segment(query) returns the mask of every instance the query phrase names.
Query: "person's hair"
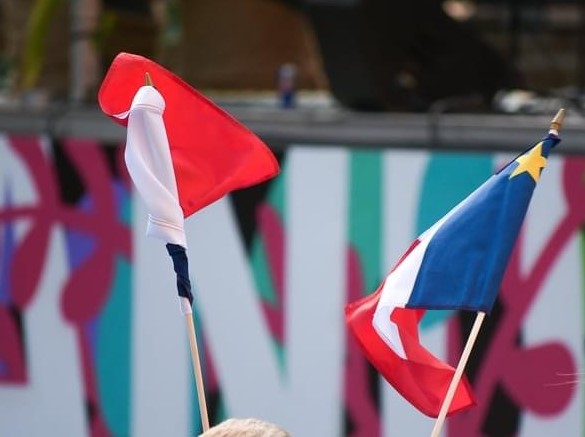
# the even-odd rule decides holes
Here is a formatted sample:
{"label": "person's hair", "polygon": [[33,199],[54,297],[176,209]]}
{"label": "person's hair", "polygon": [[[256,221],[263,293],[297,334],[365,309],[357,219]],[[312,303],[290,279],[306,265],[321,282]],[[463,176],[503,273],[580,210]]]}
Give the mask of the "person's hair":
{"label": "person's hair", "polygon": [[271,423],[259,419],[251,418],[239,419],[235,418],[231,418],[211,428],[198,437],[291,437],[289,433],[283,429]]}

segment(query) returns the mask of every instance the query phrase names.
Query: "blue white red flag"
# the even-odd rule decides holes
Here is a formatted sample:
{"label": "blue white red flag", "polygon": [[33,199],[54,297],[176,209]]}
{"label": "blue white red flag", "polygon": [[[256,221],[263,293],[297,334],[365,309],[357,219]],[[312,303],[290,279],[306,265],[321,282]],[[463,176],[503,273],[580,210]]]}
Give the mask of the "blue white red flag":
{"label": "blue white red flag", "polygon": [[[426,309],[447,309],[480,311],[489,313],[494,303],[514,245],[530,202],[535,187],[546,164],[550,150],[561,140],[552,130],[543,140],[522,154],[489,179],[424,233],[417,238],[388,275],[375,293],[346,307],[346,320],[370,361],[403,396],[425,414],[436,418],[455,370],[437,359],[420,344],[418,337],[418,323]],[[450,409],[450,414],[475,404],[467,381],[463,379],[458,388]]]}

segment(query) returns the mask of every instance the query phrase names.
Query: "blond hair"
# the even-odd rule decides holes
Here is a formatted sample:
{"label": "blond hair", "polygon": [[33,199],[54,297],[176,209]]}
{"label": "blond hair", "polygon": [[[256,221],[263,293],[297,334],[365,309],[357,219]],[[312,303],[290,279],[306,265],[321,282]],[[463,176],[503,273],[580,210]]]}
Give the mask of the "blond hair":
{"label": "blond hair", "polygon": [[211,428],[198,437],[291,437],[289,433],[283,429],[271,423],[258,419],[251,418],[239,419],[231,418]]}

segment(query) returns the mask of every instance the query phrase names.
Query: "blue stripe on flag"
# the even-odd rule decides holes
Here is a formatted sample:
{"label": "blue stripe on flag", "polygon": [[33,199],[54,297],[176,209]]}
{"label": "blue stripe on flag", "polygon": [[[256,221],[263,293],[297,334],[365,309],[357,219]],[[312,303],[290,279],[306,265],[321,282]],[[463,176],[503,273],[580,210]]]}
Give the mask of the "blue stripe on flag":
{"label": "blue stripe on flag", "polygon": [[[510,255],[527,210],[536,183],[531,174],[525,171],[510,177],[519,164],[515,160],[487,181],[467,198],[456,212],[443,224],[430,241],[422,261],[407,307],[433,309],[464,309],[489,312],[494,304]],[[546,157],[551,148],[558,142],[558,138],[549,136],[542,142],[542,156]]]}

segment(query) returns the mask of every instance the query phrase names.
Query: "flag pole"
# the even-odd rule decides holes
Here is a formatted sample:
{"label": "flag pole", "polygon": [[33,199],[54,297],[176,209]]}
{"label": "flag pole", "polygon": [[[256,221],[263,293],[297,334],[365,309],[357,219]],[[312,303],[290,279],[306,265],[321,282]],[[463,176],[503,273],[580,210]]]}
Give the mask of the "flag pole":
{"label": "flag pole", "polygon": [[462,354],[442,405],[436,422],[432,431],[431,437],[438,437],[452,401],[466,365],[469,357],[478,335],[486,314],[485,312],[478,312],[476,318]]}
{"label": "flag pole", "polygon": [[148,86],[154,86],[151,78],[149,73],[147,71],[145,74],[145,85]]}
{"label": "flag pole", "polygon": [[[483,312],[478,312],[473,326],[467,341],[454,375],[447,392],[431,434],[431,437],[439,437],[440,432],[459,383],[473,347],[486,314]],[[564,108],[560,108],[550,124],[549,133],[558,135],[563,123],[565,114]]]}
{"label": "flag pole", "polygon": [[550,124],[549,131],[549,133],[553,133],[558,135],[559,132],[563,124],[564,119],[565,115],[565,109],[561,107],[553,119]]}
{"label": "flag pole", "polygon": [[209,422],[205,395],[203,378],[202,373],[202,369],[200,361],[196,334],[191,307],[191,306],[187,298],[181,298],[182,304],[189,307],[182,310],[185,318],[189,340],[192,361],[197,390],[200,414],[202,426],[204,432],[209,429]]}
{"label": "flag pole", "polygon": [[[199,353],[191,303],[190,300],[184,297],[180,297],[180,301],[181,311],[185,318],[186,326],[189,340],[191,356],[198,400],[201,421],[203,432],[207,431],[210,427],[206,402],[201,362],[200,363]],[[145,74],[145,86],[154,86],[150,75],[147,71]]]}

